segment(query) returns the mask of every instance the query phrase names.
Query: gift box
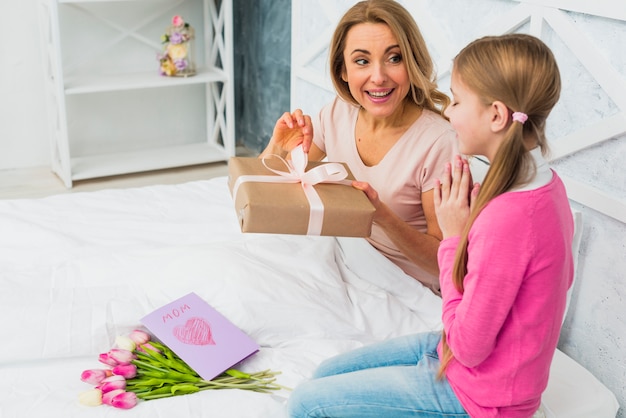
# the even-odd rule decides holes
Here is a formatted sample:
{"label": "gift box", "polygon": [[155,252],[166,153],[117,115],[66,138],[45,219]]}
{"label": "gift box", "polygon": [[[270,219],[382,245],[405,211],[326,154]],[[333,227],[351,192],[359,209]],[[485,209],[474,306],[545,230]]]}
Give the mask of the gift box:
{"label": "gift box", "polygon": [[[316,207],[315,196],[309,197],[310,192],[305,192],[303,184],[292,176],[284,178],[279,174],[289,162],[276,158],[263,159],[246,157],[231,157],[229,164],[229,184],[242,232],[359,237],[369,237],[375,209],[363,191],[353,188],[350,184],[354,179],[347,166],[341,163],[306,162],[305,177],[324,164],[339,164],[346,174],[345,180],[339,183],[323,182],[308,187],[313,188],[323,206],[322,213],[313,214],[312,206]],[[320,227],[311,229],[311,224],[316,216]],[[333,171],[323,166],[322,171]]]}

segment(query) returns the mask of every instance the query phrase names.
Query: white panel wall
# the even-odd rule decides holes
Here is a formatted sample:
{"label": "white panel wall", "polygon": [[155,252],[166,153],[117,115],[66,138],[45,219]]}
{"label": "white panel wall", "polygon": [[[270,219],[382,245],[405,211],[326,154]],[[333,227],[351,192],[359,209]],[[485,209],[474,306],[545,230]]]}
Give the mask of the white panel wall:
{"label": "white panel wall", "polygon": [[[439,69],[440,87],[448,92],[450,63],[455,54],[470,41],[483,35],[516,32],[530,33],[543,39],[553,50],[559,63],[563,81],[562,97],[547,123],[552,152],[552,165],[564,179],[573,206],[583,211],[584,230],[576,285],[571,308],[566,319],[559,347],[586,367],[615,393],[621,403],[620,417],[626,416],[626,309],[624,304],[626,295],[626,156],[626,55],[623,48],[626,42],[626,2],[607,0],[458,0],[400,0],[416,18]],[[328,75],[327,48],[334,26],[345,10],[356,2],[351,0],[292,0],[292,65],[291,98],[292,108],[301,108],[312,115],[335,95]]]}

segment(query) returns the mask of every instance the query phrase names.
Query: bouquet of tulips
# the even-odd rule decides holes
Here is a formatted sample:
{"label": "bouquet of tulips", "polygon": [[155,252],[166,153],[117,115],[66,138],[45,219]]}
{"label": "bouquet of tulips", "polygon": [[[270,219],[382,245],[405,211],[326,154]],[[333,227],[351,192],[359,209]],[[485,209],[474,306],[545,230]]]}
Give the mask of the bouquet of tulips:
{"label": "bouquet of tulips", "polygon": [[79,395],[79,402],[84,405],[93,406],[105,404],[124,409],[129,409],[135,406],[139,400],[149,400],[194,393],[204,390],[234,388],[267,393],[271,391],[286,388],[276,383],[275,376],[280,373],[267,370],[250,374],[234,369],[229,369],[210,381],[203,379],[170,349],[163,344],[151,340],[149,333],[137,329],[126,336],[116,337],[116,347],[107,352],[99,355],[99,361],[109,367],[105,369],[93,369],[82,371],[81,380],[96,387]]}

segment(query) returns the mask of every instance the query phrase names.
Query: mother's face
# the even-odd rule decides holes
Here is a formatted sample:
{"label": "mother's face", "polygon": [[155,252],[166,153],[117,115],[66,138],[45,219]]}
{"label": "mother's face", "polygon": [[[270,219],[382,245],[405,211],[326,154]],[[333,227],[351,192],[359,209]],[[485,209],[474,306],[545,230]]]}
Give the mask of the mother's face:
{"label": "mother's face", "polygon": [[343,80],[348,83],[350,91],[355,100],[369,113],[375,117],[386,117],[390,116],[399,109],[410,89],[410,78],[398,42],[388,25],[381,23],[364,23],[353,26],[348,32],[343,53],[344,61]]}

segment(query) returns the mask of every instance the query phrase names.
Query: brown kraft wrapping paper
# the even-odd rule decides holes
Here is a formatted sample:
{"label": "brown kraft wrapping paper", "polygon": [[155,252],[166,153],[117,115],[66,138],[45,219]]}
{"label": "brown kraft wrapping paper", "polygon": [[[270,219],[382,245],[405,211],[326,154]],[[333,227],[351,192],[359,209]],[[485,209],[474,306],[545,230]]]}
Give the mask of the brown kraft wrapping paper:
{"label": "brown kraft wrapping paper", "polygon": [[[300,183],[272,183],[252,181],[247,181],[240,184],[237,193],[233,198],[242,232],[268,233],[306,235],[310,216],[310,206]],[[369,237],[375,209],[364,192],[347,185],[326,183],[320,183],[314,186],[324,205],[323,222],[321,236]],[[236,180],[243,175],[279,176],[266,168],[261,159],[248,157],[231,157],[229,164],[229,187],[232,195]],[[278,170],[286,170],[279,159],[266,159],[266,165]],[[307,165],[307,170],[324,163],[310,161]],[[354,179],[347,166],[342,164],[347,169],[349,181]]]}

